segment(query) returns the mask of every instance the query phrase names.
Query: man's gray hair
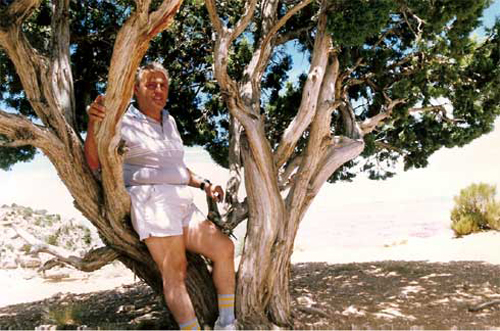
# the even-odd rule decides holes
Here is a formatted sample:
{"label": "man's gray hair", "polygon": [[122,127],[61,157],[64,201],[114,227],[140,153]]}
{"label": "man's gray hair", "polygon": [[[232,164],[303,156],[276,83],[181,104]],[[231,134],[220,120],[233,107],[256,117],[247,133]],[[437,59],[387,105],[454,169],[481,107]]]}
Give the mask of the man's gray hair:
{"label": "man's gray hair", "polygon": [[168,83],[169,81],[169,76],[168,72],[164,67],[163,65],[158,62],[150,62],[145,65],[139,68],[136,74],[135,83],[138,86],[145,72],[153,71],[157,71],[162,72],[165,76],[167,80]]}

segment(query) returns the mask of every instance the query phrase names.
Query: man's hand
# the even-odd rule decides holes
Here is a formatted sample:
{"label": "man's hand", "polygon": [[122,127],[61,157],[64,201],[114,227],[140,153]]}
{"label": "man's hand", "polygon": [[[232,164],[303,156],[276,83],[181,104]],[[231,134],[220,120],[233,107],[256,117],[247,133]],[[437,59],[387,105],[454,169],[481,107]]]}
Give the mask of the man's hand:
{"label": "man's hand", "polygon": [[89,117],[88,128],[87,134],[85,142],[85,154],[86,160],[89,166],[93,171],[97,171],[99,169],[100,165],[97,148],[97,144],[94,135],[94,124],[103,120],[105,115],[105,111],[104,102],[105,98],[103,95],[99,95],[87,108],[87,113]]}
{"label": "man's hand", "polygon": [[89,106],[87,109],[87,113],[89,117],[89,124],[91,123],[100,122],[104,119],[106,111],[106,110],[104,106],[105,96],[101,95],[99,95]]}
{"label": "man's hand", "polygon": [[204,189],[206,194],[212,199],[218,202],[222,202],[223,201],[224,193],[222,187],[219,185],[216,186],[211,184],[207,184],[209,185],[205,185]]}

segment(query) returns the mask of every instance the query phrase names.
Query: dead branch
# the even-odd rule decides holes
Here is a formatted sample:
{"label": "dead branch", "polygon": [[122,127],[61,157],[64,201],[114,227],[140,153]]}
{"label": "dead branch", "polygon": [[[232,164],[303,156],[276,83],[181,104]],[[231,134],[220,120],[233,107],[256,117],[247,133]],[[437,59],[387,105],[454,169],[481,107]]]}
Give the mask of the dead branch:
{"label": "dead branch", "polygon": [[281,34],[277,36],[276,37],[276,42],[275,40],[276,45],[281,45],[291,40],[297,39],[301,34],[306,32],[312,29],[314,25],[309,25],[290,32]]}
{"label": "dead branch", "polygon": [[303,0],[297,5],[296,5],[291,9],[282,17],[280,19],[270,30],[264,38],[260,46],[260,56],[256,66],[255,67],[257,70],[254,71],[252,79],[256,79],[256,77],[261,77],[261,72],[265,67],[264,63],[266,62],[266,57],[262,55],[266,54],[266,50],[269,46],[272,39],[277,33],[286,23],[290,18],[303,8],[312,2],[312,0]]}
{"label": "dead branch", "polygon": [[72,252],[61,247],[48,244],[38,239],[26,231],[13,225],[11,226],[21,238],[31,245],[30,254],[46,253],[56,257],[57,258],[47,261],[40,271],[44,271],[61,264],[70,265],[79,270],[87,272],[94,271],[110,263],[118,258],[119,254],[114,250],[109,247],[103,247],[91,250],[82,258],[77,256]]}
{"label": "dead branch", "polygon": [[373,131],[382,121],[391,116],[394,107],[402,103],[406,102],[406,99],[399,99],[393,100],[388,97],[386,93],[383,93],[386,100],[388,104],[382,111],[375,115],[367,119],[360,123],[360,128],[363,135],[365,135]]}
{"label": "dead branch", "polygon": [[318,308],[305,306],[298,306],[297,309],[307,314],[312,315],[319,315],[319,316],[327,318],[331,316],[331,315],[324,311]]}
{"label": "dead branch", "polygon": [[412,108],[408,110],[409,113],[428,112],[433,112],[443,120],[449,123],[455,123],[462,122],[465,120],[461,119],[450,118],[447,113],[445,106],[445,104],[441,104],[439,105],[435,105],[424,107],[422,107]]}
{"label": "dead branch", "polygon": [[[421,39],[423,31],[422,25],[426,22],[413,13],[407,8],[403,12],[403,16],[409,28],[416,38],[416,40],[418,43]],[[417,31],[414,30],[408,19],[406,12],[408,12],[417,22]]]}
{"label": "dead branch", "polygon": [[471,312],[477,312],[484,309],[489,308],[496,305],[500,305],[500,299],[495,300],[489,301],[477,305],[468,307],[468,311]]}
{"label": "dead branch", "polygon": [[54,267],[63,265],[69,265],[73,267],[78,270],[86,272],[92,272],[101,268],[109,264],[118,259],[120,255],[112,249],[106,246],[91,250],[82,258],[79,258],[73,255],[66,258],[57,257],[46,262],[44,264],[38,271],[44,272]]}
{"label": "dead branch", "polygon": [[406,152],[405,151],[401,149],[384,142],[378,141],[375,142],[375,146],[376,146],[382,149],[382,148],[385,149],[394,151],[402,155],[406,154]]}

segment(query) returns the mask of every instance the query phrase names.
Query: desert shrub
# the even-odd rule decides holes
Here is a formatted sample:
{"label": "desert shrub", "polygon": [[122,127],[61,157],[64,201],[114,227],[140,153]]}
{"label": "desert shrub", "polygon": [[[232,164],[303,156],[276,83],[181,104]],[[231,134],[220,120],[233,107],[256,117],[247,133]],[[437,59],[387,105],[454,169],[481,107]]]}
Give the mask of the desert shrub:
{"label": "desert shrub", "polygon": [[492,229],[500,231],[500,203],[496,201],[496,202],[489,205],[487,209],[487,215],[488,225],[490,229]]}
{"label": "desert shrub", "polygon": [[28,207],[27,207],[22,210],[22,211],[24,219],[28,219],[27,218],[32,216],[33,215],[33,211],[32,208]]}
{"label": "desert shrub", "polygon": [[66,329],[65,326],[74,326],[82,324],[82,319],[85,311],[85,307],[78,303],[70,303],[63,306],[54,306],[48,307],[48,310],[43,318],[46,322],[55,324],[59,327],[56,329]]}
{"label": "desert shrub", "polygon": [[85,227],[84,232],[83,240],[86,245],[90,245],[92,242],[92,237],[91,232],[87,227],[86,229]]}
{"label": "desert shrub", "polygon": [[45,241],[48,244],[57,246],[58,244],[58,234],[56,233],[48,236]]}
{"label": "desert shrub", "polygon": [[461,190],[459,195],[454,197],[455,205],[451,212],[451,227],[457,236],[465,235],[476,232],[492,229],[500,229],[500,204],[495,200],[496,190],[496,186],[483,183],[472,184],[466,188]]}
{"label": "desert shrub", "polygon": [[31,251],[32,245],[28,244],[24,244],[21,248],[21,252],[22,251],[26,254],[27,254]]}
{"label": "desert shrub", "polygon": [[37,210],[36,213],[40,215],[46,215],[48,211],[44,209],[40,209],[42,210]]}

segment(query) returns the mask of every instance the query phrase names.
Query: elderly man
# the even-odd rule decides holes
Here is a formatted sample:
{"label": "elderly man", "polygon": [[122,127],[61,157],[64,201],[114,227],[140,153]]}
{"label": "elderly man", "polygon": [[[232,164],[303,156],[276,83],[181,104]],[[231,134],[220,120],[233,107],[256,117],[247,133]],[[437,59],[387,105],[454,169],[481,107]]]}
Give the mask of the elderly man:
{"label": "elderly man", "polygon": [[[186,250],[203,255],[213,261],[213,281],[218,293],[219,317],[215,325],[215,329],[235,329],[234,304],[235,275],[234,266],[234,246],[231,240],[208,221],[194,204],[189,186],[202,189],[208,196],[222,202],[223,192],[222,187],[213,185],[208,180],[199,178],[184,164],[184,147],[174,119],[164,108],[167,102],[169,77],[164,67],[157,63],[150,63],[138,70],[134,87],[135,103],[131,104],[124,116],[122,123],[121,134],[128,147],[124,161],[124,181],[131,198],[131,216],[133,227],[144,242],[161,272],[166,303],[182,330],[200,329],[185,283],[187,261]],[[103,105],[103,96],[99,96],[88,108],[89,120],[88,132],[85,143],[85,153],[88,164],[94,170],[100,168],[94,132],[94,123],[102,120],[107,113]]]}

